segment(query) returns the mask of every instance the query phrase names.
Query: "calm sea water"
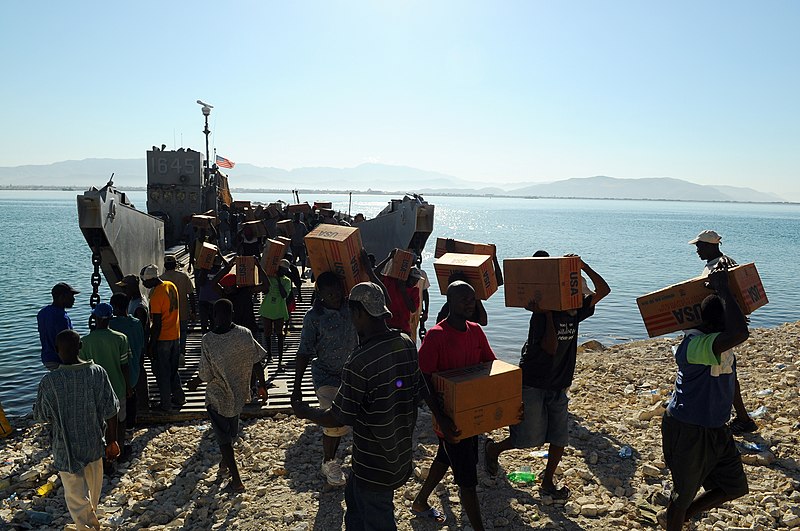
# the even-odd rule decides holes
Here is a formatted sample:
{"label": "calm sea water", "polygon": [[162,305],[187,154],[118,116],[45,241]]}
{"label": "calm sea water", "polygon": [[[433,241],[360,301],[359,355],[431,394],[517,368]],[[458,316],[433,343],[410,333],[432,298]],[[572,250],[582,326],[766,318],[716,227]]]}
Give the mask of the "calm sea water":
{"label": "calm sea water", "polygon": [[[800,320],[800,308],[794,301],[800,285],[800,207],[792,205],[764,205],[627,201],[490,199],[427,196],[436,206],[435,229],[424,255],[424,267],[432,280],[430,324],[443,303],[432,269],[433,243],[437,235],[497,244],[500,259],[528,256],[542,248],[554,255],[576,252],[608,281],[613,293],[599,305],[595,315],[580,326],[582,340],[597,339],[606,344],[647,337],[635,303],[635,297],[699,274],[703,265],[687,241],[703,229],[712,228],[724,235],[722,250],[740,262],[756,261],[770,302],[751,316],[752,327],[767,327]],[[50,302],[50,289],[57,281],[66,281],[82,291],[70,314],[78,332],[87,332],[91,270],[90,254],[77,225],[75,192],[0,191],[0,274],[0,401],[9,415],[28,413],[43,373],[35,317],[38,310]],[[486,332],[498,356],[515,363],[527,333],[529,313],[522,309],[504,308],[502,289],[486,303],[489,320]],[[352,211],[372,216],[386,206],[389,196],[353,196]],[[237,194],[237,198],[268,202],[278,199],[292,201],[288,194]],[[301,200],[333,200],[335,208],[348,209],[348,195],[306,196]],[[139,209],[146,209],[144,191],[129,194]],[[100,296],[107,301],[111,291],[104,284]]]}

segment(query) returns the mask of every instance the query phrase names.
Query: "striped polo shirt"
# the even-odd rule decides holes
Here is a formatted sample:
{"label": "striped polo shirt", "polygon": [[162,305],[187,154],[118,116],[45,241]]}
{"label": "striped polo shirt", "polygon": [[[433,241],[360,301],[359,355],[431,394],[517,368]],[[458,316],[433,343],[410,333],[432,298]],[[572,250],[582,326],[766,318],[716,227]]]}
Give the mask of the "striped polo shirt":
{"label": "striped polo shirt", "polygon": [[398,330],[390,330],[385,333],[369,338],[355,350],[345,363],[342,372],[342,382],[332,406],[332,412],[342,424],[353,426],[353,441],[352,472],[365,488],[379,490],[395,489],[404,484],[410,475],[412,460],[412,436],[417,418],[417,410],[420,400],[427,396],[427,387],[420,373],[415,343]]}

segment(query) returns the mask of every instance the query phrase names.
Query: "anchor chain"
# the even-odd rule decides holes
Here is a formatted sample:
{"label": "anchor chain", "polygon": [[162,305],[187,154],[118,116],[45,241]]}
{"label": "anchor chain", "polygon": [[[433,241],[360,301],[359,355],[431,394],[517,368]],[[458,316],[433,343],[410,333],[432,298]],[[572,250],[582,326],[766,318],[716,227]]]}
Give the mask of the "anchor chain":
{"label": "anchor chain", "polygon": [[[100,266],[102,259],[100,252],[100,239],[98,235],[94,239],[93,254],[92,252],[91,260],[94,270],[90,277],[90,283],[92,287],[92,293],[89,299],[90,306],[92,309],[96,308],[100,301],[99,289],[101,282]],[[95,329],[95,319],[94,315],[90,315],[89,322],[90,331]]]}

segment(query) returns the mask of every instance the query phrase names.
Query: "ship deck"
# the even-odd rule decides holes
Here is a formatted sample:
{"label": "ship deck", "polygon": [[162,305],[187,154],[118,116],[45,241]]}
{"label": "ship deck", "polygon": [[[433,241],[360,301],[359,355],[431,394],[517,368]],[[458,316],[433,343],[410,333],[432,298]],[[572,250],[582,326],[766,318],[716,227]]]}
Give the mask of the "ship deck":
{"label": "ship deck", "polygon": [[[266,375],[268,383],[268,397],[266,401],[259,401],[246,405],[241,415],[243,418],[271,416],[280,413],[291,413],[290,398],[294,386],[296,351],[299,345],[302,321],[305,314],[309,309],[314,285],[306,280],[301,288],[302,302],[298,302],[295,310],[291,315],[292,326],[284,342],[283,365],[284,371],[277,373],[277,355],[273,354],[273,359],[266,367]],[[156,413],[151,410],[138,412],[139,422],[156,424],[207,418],[205,403],[205,384],[201,384],[196,391],[189,391],[186,387],[186,383],[197,374],[199,368],[202,333],[198,322],[192,322],[187,340],[185,364],[178,370],[187,401],[183,406],[175,408],[172,414]],[[302,392],[304,401],[311,405],[318,405],[311,378],[311,371],[307,369],[302,382]],[[150,360],[144,359],[151,405],[157,403],[158,391]],[[276,340],[273,336],[273,353],[277,350]],[[256,316],[260,297],[260,293],[256,301]]]}

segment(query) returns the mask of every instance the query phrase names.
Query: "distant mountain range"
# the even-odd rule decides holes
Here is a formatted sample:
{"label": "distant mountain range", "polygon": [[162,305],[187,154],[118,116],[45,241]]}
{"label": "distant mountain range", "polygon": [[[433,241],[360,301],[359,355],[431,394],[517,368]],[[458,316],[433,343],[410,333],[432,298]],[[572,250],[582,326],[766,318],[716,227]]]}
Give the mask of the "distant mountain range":
{"label": "distant mountain range", "polygon": [[[658,178],[621,179],[604,176],[574,178],[546,183],[496,183],[491,187],[481,187],[479,183],[440,173],[403,166],[367,163],[351,168],[306,167],[291,170],[240,163],[228,172],[231,187],[241,189],[286,190],[290,189],[413,192],[432,194],[491,195],[538,197],[674,200],[766,202],[783,202],[782,197],[748,188],[702,185],[679,179]],[[105,184],[113,171],[115,184],[121,188],[146,187],[146,164],[144,159],[86,159],[74,161],[66,161],[45,165],[31,165],[12,167],[0,167],[0,186],[35,187],[101,186]]]}

